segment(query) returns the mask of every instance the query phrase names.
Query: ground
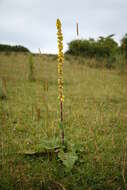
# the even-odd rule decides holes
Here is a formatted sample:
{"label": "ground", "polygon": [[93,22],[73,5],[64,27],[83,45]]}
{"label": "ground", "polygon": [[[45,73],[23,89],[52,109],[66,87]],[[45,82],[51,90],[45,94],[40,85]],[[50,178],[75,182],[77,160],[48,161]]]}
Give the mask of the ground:
{"label": "ground", "polygon": [[[59,189],[68,190],[127,190],[127,153],[126,155],[127,148],[127,78],[125,74],[121,74],[118,70],[113,69],[111,70],[103,68],[94,68],[88,67],[82,59],[79,60],[72,57],[66,57],[64,65],[64,94],[65,98],[64,105],[64,125],[66,150],[62,150],[60,154],[56,152],[49,154],[46,152],[47,148],[60,147],[60,143],[59,112],[59,105],[57,85],[57,63],[56,56],[46,55],[37,55],[33,56],[35,81],[31,83],[28,79],[29,73],[29,54],[22,54],[13,53],[9,54],[5,53],[0,53],[0,78],[2,78],[2,87],[6,91],[7,99],[0,100],[0,179],[0,189],[3,190],[32,190],[44,189],[49,190]],[[39,155],[33,154],[37,152],[44,152]]]}

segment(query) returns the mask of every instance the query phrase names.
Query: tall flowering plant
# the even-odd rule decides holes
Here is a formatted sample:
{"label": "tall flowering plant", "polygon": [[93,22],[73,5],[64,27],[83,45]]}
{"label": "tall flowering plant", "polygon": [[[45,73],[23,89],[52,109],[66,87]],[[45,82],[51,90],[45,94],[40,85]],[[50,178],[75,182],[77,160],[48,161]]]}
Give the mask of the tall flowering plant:
{"label": "tall flowering plant", "polygon": [[63,103],[64,99],[63,92],[63,65],[64,61],[63,46],[63,36],[61,26],[61,22],[58,18],[56,22],[57,32],[57,36],[58,52],[58,96],[60,104],[60,122],[61,134],[62,144],[64,144],[64,135],[63,120]]}

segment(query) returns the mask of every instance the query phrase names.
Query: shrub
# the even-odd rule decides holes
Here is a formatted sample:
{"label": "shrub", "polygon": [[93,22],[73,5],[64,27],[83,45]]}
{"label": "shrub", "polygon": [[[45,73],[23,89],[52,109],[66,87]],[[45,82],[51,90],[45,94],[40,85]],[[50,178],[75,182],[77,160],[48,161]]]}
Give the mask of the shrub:
{"label": "shrub", "polygon": [[67,52],[66,53],[68,54],[80,56],[91,58],[101,58],[101,57],[105,58],[113,56],[118,50],[118,45],[112,37],[114,36],[112,35],[109,36],[104,38],[105,37],[99,37],[99,38],[96,42],[94,39],[84,40],[74,40],[69,43],[69,48]]}
{"label": "shrub", "polygon": [[[81,56],[83,57],[92,59],[97,60],[97,65],[100,65],[101,67],[101,62],[103,67],[104,65],[108,68],[112,68],[115,67],[116,57],[116,56],[119,52],[119,48],[120,49],[117,43],[113,38],[114,35],[109,35],[111,36],[104,37],[100,37],[96,40],[92,39],[87,40],[81,39],[83,40],[75,40],[71,41],[68,45],[69,47],[67,52],[65,53],[75,56]],[[106,61],[105,62],[103,65],[102,61],[103,63],[102,59]]]}
{"label": "shrub", "polygon": [[2,44],[0,44],[0,52],[29,52],[29,50],[25,47],[18,45],[14,46]]}
{"label": "shrub", "polygon": [[121,51],[124,55],[125,53],[126,61],[127,59],[127,34],[125,34],[125,35],[121,40],[121,45],[120,49],[121,47]]}

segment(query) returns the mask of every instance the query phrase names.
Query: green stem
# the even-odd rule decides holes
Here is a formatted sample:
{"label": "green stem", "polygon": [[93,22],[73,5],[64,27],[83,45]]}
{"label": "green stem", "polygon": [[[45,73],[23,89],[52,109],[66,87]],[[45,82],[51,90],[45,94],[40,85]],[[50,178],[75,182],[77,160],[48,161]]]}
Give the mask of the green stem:
{"label": "green stem", "polygon": [[61,137],[62,145],[64,145],[64,134],[63,121],[63,104],[61,100],[60,102],[60,112],[61,126],[62,126],[61,131]]}

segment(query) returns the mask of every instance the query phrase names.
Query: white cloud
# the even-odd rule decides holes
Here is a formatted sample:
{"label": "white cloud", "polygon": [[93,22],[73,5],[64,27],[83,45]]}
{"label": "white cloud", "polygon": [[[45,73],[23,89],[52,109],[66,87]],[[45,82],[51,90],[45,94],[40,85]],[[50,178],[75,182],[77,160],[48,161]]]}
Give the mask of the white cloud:
{"label": "white cloud", "polygon": [[79,27],[80,37],[85,38],[94,37],[96,38],[101,35],[106,35],[114,33],[116,34],[116,40],[120,39],[127,31],[126,23],[127,11],[127,0],[91,0],[87,1],[81,0],[76,1],[76,0],[28,0],[0,0],[0,16],[1,20],[0,25],[0,42],[5,43],[19,44],[27,46],[30,50],[37,51],[39,47],[45,52],[57,52],[56,33],[56,28],[55,24],[58,17],[62,20],[63,28],[65,49],[67,48],[66,43],[70,41],[76,37],[76,22],[79,21]]}

